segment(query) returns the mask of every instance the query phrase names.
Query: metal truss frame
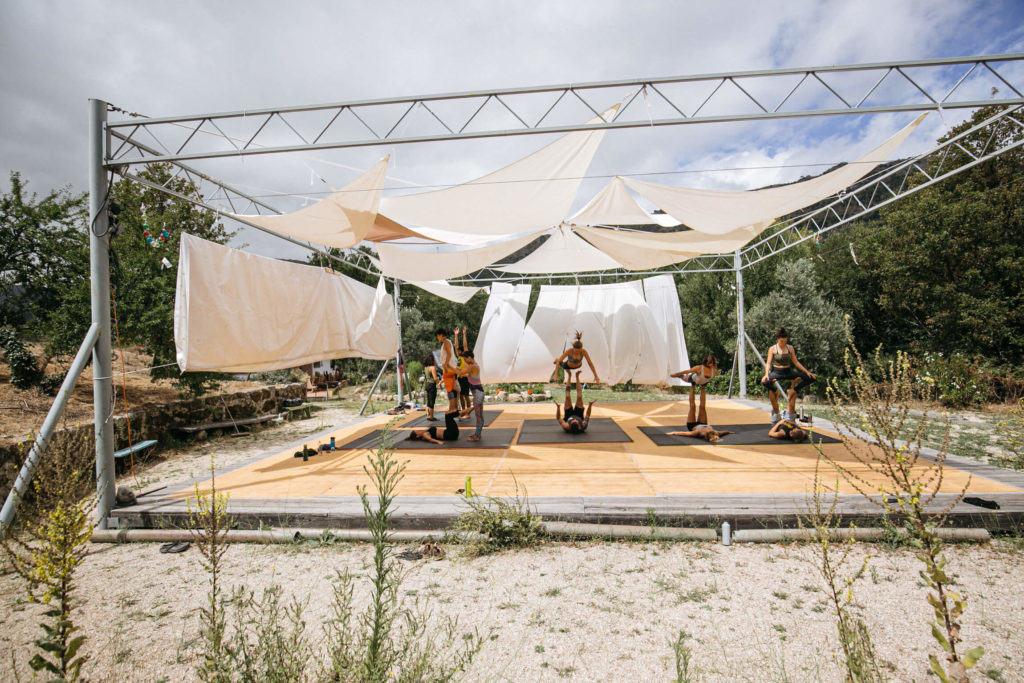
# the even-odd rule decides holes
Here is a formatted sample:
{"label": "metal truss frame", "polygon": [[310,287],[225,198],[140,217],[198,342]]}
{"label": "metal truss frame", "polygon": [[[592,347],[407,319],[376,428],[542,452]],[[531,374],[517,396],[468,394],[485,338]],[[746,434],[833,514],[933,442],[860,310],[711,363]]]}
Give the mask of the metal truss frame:
{"label": "metal truss frame", "polygon": [[[106,123],[107,131],[116,133],[122,144],[107,150],[107,163],[131,164],[270,154],[276,153],[576,131],[874,113],[974,108],[995,103],[1024,104],[1024,84],[997,67],[1024,60],[1024,52],[995,55],[750,71],[487,90],[154,118],[123,111],[125,119]],[[559,112],[568,106],[597,114],[611,103],[596,103],[596,98],[614,95],[617,101],[626,91],[626,98],[614,121],[600,124],[553,123]],[[1010,94],[997,100],[981,99],[963,92],[972,76],[982,76]],[[407,126],[417,118],[436,132],[407,136]],[[498,127],[485,119],[495,107],[512,127]],[[952,68],[959,77],[949,89],[936,83]],[[151,140],[163,151],[141,155],[139,143]],[[672,114],[655,120],[650,114],[652,102]],[[863,74],[863,84],[839,83],[851,74]],[[699,92],[675,93],[671,89],[686,86]],[[300,119],[315,116],[315,125]],[[531,113],[544,110],[538,119]]]}

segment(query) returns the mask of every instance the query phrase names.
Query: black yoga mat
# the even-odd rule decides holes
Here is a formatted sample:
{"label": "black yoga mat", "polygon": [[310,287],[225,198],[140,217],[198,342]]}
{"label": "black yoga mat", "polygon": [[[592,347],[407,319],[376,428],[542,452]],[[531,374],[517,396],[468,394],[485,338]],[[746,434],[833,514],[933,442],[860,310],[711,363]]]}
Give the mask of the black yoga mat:
{"label": "black yoga mat", "polygon": [[544,444],[601,443],[629,442],[633,440],[610,418],[591,418],[586,431],[576,434],[565,431],[553,417],[548,419],[525,419],[516,444]]}
{"label": "black yoga mat", "polygon": [[[762,423],[760,424],[714,425],[716,430],[728,430],[736,433],[723,436],[717,445],[797,445],[793,441],[782,439],[775,439],[767,435],[772,425]],[[639,429],[658,446],[696,445],[702,443],[708,443],[705,439],[698,437],[668,436],[665,432],[676,431],[688,431],[685,424],[674,426],[659,426],[653,427],[643,426]],[[822,434],[813,432],[801,443],[842,443],[838,439]]]}
{"label": "black yoga mat", "polygon": [[[473,427],[465,428],[460,427],[459,439],[455,441],[446,441],[442,446],[428,441],[407,439],[408,433],[400,431],[392,431],[392,438],[395,449],[402,451],[412,449],[439,449],[508,448],[516,432],[516,428],[507,428],[487,429],[483,431],[481,441],[470,442],[466,439],[474,433]],[[381,434],[381,430],[376,430],[370,433],[338,447],[338,450],[365,449],[374,449],[378,447],[377,440]],[[443,431],[443,422],[438,430],[439,438]]]}
{"label": "black yoga mat", "polygon": [[[434,411],[438,421],[428,421],[426,414],[422,415],[398,426],[401,428],[423,428],[433,426],[438,426],[443,428],[444,423],[445,412],[443,408]],[[484,426],[488,428],[494,421],[503,411],[501,410],[490,410],[484,409]],[[476,417],[475,413],[471,413],[465,420],[457,420],[460,428],[466,427],[475,428],[476,421]]]}

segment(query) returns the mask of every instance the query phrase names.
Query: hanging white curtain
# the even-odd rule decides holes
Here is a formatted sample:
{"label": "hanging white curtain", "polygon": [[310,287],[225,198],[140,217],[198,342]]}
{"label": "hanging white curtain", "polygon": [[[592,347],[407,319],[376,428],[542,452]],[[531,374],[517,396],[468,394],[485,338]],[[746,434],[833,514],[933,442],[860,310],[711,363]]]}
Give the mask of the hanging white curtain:
{"label": "hanging white curtain", "polygon": [[514,285],[506,283],[493,283],[474,348],[474,355],[480,366],[482,381],[489,383],[499,383],[507,381],[508,372],[512,365],[518,343],[524,332],[531,289],[531,285]]}
{"label": "hanging white curtain", "polygon": [[861,179],[892,154],[928,114],[923,114],[885,142],[862,157],[835,170],[812,179],[779,187],[752,191],[728,191],[685,188],[662,185],[627,178],[623,180],[627,186],[693,230],[718,235],[730,233],[741,228],[755,229],[758,233],[779,218],[821,201],[845,189]]}
{"label": "hanging white curtain", "polygon": [[[602,130],[570,132],[537,151],[497,171],[454,187],[428,192],[384,198],[381,203],[380,213],[404,224],[437,228],[454,232],[497,235],[537,230],[559,224],[570,210],[583,177],[606,131]],[[612,120],[620,106],[616,105],[588,122],[592,124]]]}
{"label": "hanging white curtain", "polygon": [[388,161],[387,156],[343,189],[333,191],[328,197],[298,211],[281,215],[250,215],[228,214],[240,219],[263,227],[276,232],[330,247],[349,248],[364,240],[374,227],[378,212]]}
{"label": "hanging white curtain", "polygon": [[568,226],[562,225],[555,229],[543,244],[524,258],[508,266],[497,268],[503,271],[522,274],[537,273],[588,272],[615,269],[621,267],[613,258],[576,236]]}
{"label": "hanging white curtain", "polygon": [[[553,362],[572,342],[577,330],[583,333],[583,344],[593,361],[600,380],[610,384],[621,383],[631,379],[638,383],[657,383],[663,380],[666,363],[665,345],[651,311],[645,302],[641,282],[630,282],[591,286],[542,286],[536,306],[520,341],[507,381],[546,381],[556,368]],[[592,377],[589,365],[584,362],[582,378],[586,381]]]}
{"label": "hanging white curtain", "polygon": [[684,384],[682,380],[670,377],[671,374],[690,367],[678,293],[674,278],[670,273],[643,279],[643,284],[645,299],[663,341],[665,352],[664,381],[671,385],[680,386]]}
{"label": "hanging white curtain", "polygon": [[353,357],[381,360],[394,357],[398,348],[398,331],[393,303],[380,280],[377,289],[328,270],[249,254],[186,234],[181,236],[174,315],[174,331],[178,366],[184,371],[252,372],[295,367],[320,360]]}

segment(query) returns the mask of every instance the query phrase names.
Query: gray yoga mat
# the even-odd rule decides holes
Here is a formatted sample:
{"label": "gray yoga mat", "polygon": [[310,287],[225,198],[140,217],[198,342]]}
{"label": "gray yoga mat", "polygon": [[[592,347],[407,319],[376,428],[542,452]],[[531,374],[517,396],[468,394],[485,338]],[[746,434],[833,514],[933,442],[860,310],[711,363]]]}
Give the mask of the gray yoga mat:
{"label": "gray yoga mat", "polygon": [[[399,428],[423,428],[433,426],[444,427],[444,422],[445,410],[435,410],[435,416],[439,419],[436,421],[428,421],[426,413],[408,422],[399,425]],[[484,409],[484,426],[488,428],[494,421],[503,411],[501,410],[490,410]],[[465,427],[475,428],[476,420],[476,414],[472,413],[464,420],[459,420],[458,423],[461,429]]]}
{"label": "gray yoga mat", "polygon": [[516,444],[557,444],[630,442],[633,440],[610,418],[591,418],[585,432],[574,434],[565,431],[553,417],[546,419],[525,419]]}
{"label": "gray yoga mat", "polygon": [[[466,439],[474,433],[474,427],[460,427],[459,439],[455,441],[447,441],[440,445],[428,441],[407,439],[408,433],[400,431],[392,431],[393,444],[396,449],[402,451],[412,449],[453,449],[508,448],[516,432],[516,428],[485,429],[482,433],[481,441],[471,442]],[[377,449],[377,440],[381,434],[381,430],[376,430],[370,433],[338,447],[338,450],[367,449]],[[439,438],[443,431],[443,422],[438,430]]]}
{"label": "gray yoga mat", "polygon": [[[736,432],[722,437],[717,445],[797,445],[793,441],[782,439],[775,439],[767,435],[772,425],[761,423],[757,424],[721,425],[713,425],[716,430],[727,430]],[[695,445],[708,442],[699,437],[668,436],[665,432],[676,431],[687,431],[686,424],[673,426],[641,426],[640,430],[658,446]],[[842,443],[838,439],[818,433],[811,433],[802,444],[815,443]]]}

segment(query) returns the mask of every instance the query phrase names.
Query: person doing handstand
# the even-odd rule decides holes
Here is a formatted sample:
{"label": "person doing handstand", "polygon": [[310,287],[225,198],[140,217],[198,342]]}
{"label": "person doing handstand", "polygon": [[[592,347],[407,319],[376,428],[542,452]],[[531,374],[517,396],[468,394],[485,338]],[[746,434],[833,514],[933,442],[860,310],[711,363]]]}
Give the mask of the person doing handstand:
{"label": "person doing handstand", "polygon": [[574,405],[571,398],[570,384],[566,383],[565,396],[565,415],[563,420],[562,411],[562,406],[556,402],[556,419],[564,431],[574,434],[582,433],[587,429],[594,401],[590,401],[584,413],[582,387],[579,376],[582,371],[576,370],[576,401]]}
{"label": "person doing handstand", "polygon": [[666,435],[673,436],[681,436],[702,438],[713,444],[718,442],[720,437],[734,433],[728,430],[716,430],[708,424],[708,420],[706,408],[706,400],[705,385],[700,385],[700,406],[698,412],[695,400],[695,388],[691,384],[689,396],[689,408],[687,422],[687,431],[677,431],[667,432]]}
{"label": "person doing handstand", "polygon": [[450,411],[445,413],[445,427],[443,432],[439,436],[438,427],[432,426],[427,429],[418,430],[416,429],[412,430],[406,440],[420,440],[432,442],[436,444],[443,445],[447,441],[456,441],[459,436],[459,428],[456,419],[458,411]]}
{"label": "person doing handstand", "polygon": [[[575,339],[570,348],[568,349],[553,362],[556,367],[554,372],[557,373],[557,368],[560,367],[565,371],[565,384],[568,392],[571,385],[571,373],[578,371],[582,368],[583,361],[586,360],[594,376],[594,383],[600,383],[600,379],[589,354],[584,348],[581,340],[582,336],[582,332],[576,330]],[[579,381],[579,372],[577,372],[577,384]]]}
{"label": "person doing handstand", "polygon": [[796,419],[796,401],[798,393],[810,385],[816,378],[797,359],[793,345],[788,344],[788,333],[784,327],[780,327],[777,333],[777,343],[770,348],[767,354],[765,370],[761,383],[769,392],[769,398],[772,409],[771,423],[775,424],[781,419],[778,402],[778,391],[773,387],[777,381],[792,380],[791,387],[787,390],[788,408],[785,418],[792,421]]}
{"label": "person doing handstand", "polygon": [[797,443],[804,441],[808,435],[807,430],[799,426],[793,421],[787,419],[783,419],[771,426],[769,437],[782,440],[790,440]]}

